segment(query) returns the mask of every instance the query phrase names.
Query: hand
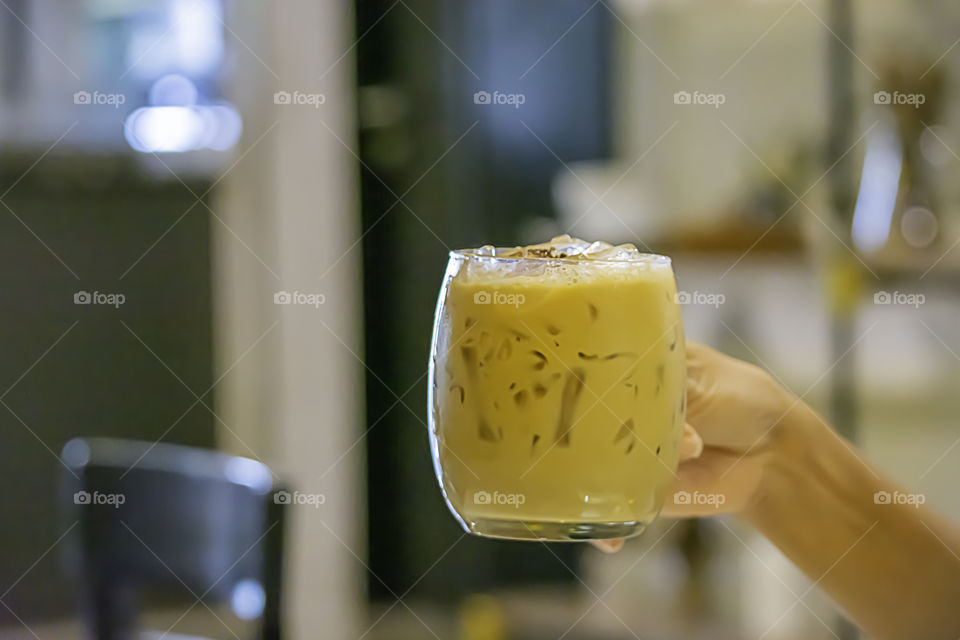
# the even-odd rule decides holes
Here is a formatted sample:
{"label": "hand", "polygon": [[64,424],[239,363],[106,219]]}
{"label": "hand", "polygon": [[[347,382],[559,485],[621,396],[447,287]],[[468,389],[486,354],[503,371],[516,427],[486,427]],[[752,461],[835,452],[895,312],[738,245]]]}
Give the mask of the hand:
{"label": "hand", "polygon": [[[675,491],[697,492],[723,500],[689,500],[690,504],[676,504],[676,494],[669,495],[662,513],[674,517],[706,516],[722,512],[734,513],[772,543],[873,638],[960,638],[960,617],[955,606],[960,597],[960,574],[957,551],[960,547],[960,528],[924,505],[892,504],[876,500],[876,492],[906,493],[870,467],[852,445],[835,432],[817,413],[777,384],[764,371],[697,344],[687,343],[687,420]],[[596,547],[609,552],[620,550],[624,540],[593,541]]]}
{"label": "hand", "polygon": [[[772,456],[773,446],[787,423],[792,409],[801,403],[779,385],[764,371],[752,365],[729,357],[698,343],[687,342],[687,414],[676,482],[663,507],[662,514],[668,517],[692,517],[741,512],[756,501]],[[678,504],[675,500],[676,492],[707,494],[713,498],[705,503]],[[623,540],[598,540],[593,544],[604,551],[613,552],[622,548]]]}

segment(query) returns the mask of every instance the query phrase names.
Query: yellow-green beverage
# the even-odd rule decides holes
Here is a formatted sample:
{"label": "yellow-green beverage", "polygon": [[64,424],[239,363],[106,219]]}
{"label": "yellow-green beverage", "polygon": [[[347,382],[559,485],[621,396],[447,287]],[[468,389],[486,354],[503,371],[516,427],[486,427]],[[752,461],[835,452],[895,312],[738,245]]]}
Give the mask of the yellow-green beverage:
{"label": "yellow-green beverage", "polygon": [[436,471],[450,509],[469,532],[496,537],[566,540],[628,536],[639,532],[656,516],[674,479],[685,410],[685,364],[683,330],[669,258],[640,253],[630,246],[592,245],[563,236],[543,245],[505,250],[489,248],[452,252],[436,314],[430,380],[431,444]]}

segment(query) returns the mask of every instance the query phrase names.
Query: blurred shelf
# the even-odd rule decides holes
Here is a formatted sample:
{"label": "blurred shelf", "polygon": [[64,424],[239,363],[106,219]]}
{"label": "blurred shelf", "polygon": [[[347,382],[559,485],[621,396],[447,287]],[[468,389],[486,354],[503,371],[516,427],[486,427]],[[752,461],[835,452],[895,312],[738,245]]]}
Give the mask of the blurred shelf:
{"label": "blurred shelf", "polygon": [[960,242],[955,241],[951,245],[941,246],[925,251],[900,252],[886,251],[864,258],[864,262],[880,277],[890,279],[916,278],[947,279],[953,279],[960,276]]}
{"label": "blurred shelf", "polygon": [[783,255],[801,255],[805,248],[801,234],[786,221],[777,225],[775,220],[768,223],[743,223],[734,219],[727,222],[722,222],[705,228],[684,230],[671,235],[658,244],[663,245],[673,252],[712,255],[721,254],[725,255],[750,253],[756,255],[772,254]]}

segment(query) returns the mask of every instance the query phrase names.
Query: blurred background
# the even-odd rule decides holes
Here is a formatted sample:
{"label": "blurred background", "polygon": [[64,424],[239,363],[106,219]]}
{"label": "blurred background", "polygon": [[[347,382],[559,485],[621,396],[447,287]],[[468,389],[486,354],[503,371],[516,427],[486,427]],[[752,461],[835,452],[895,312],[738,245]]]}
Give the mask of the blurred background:
{"label": "blurred background", "polygon": [[[674,258],[687,336],[761,365],[858,443],[876,467],[947,515],[958,519],[960,308],[960,9],[944,2],[561,0],[459,2],[388,0],[261,3],[244,0],[0,0],[0,478],[0,638],[66,638],[81,633],[77,587],[64,572],[61,552],[80,532],[57,506],[65,442],[78,435],[123,438],[215,449],[260,461],[309,499],[287,505],[284,613],[287,638],[855,638],[830,603],[771,546],[732,518],[658,522],[614,557],[578,546],[489,541],[464,535],[442,502],[426,445],[426,370],[433,310],[450,248],[537,242],[562,233],[636,246]],[[211,608],[195,606],[198,594],[184,589],[145,604],[148,627],[214,638],[250,637],[238,599]]]}

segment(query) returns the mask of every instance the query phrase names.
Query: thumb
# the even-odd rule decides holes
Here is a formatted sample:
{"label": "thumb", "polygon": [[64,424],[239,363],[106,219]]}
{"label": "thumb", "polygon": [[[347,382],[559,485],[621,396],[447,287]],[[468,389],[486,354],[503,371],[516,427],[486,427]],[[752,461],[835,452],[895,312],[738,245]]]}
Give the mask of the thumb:
{"label": "thumb", "polygon": [[702,454],[704,446],[703,440],[696,430],[690,425],[685,423],[682,441],[680,447],[680,463],[688,460],[697,458]]}

